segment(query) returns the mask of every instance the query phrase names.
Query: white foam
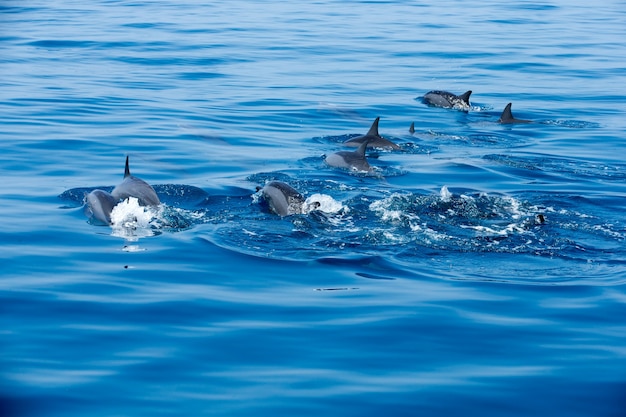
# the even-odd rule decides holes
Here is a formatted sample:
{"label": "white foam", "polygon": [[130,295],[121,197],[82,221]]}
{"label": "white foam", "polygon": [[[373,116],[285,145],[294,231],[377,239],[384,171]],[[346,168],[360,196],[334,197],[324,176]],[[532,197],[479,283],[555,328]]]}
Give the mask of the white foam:
{"label": "white foam", "polygon": [[522,234],[528,232],[520,224],[514,223],[509,223],[511,224],[504,225],[499,228],[479,225],[461,225],[460,228],[475,230],[479,235],[492,236],[499,236],[506,237],[515,234]]}
{"label": "white foam", "polygon": [[348,209],[342,203],[335,200],[329,195],[321,194],[313,194],[307,198],[303,204],[302,209],[302,214],[307,214],[315,210],[321,211],[325,213],[333,214],[341,212]]}
{"label": "white foam", "polygon": [[121,237],[130,240],[136,240],[141,237],[151,236],[155,234],[152,229],[152,222],[158,213],[156,209],[139,205],[138,198],[131,197],[122,201],[115,206],[111,213],[111,218],[112,236]]}
{"label": "white foam", "polygon": [[[370,204],[369,209],[379,215],[382,221],[399,222],[407,220],[410,221],[419,221],[419,217],[417,215],[407,212],[404,205],[409,204],[408,196],[403,194],[395,193],[388,197],[380,200],[375,201]],[[402,208],[397,209],[393,208],[399,200],[402,204]]]}

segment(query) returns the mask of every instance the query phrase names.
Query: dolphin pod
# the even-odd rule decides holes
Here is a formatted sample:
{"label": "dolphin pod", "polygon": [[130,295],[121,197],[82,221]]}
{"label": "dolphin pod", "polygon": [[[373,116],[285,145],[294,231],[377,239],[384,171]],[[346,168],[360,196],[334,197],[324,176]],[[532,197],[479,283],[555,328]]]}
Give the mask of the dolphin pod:
{"label": "dolphin pod", "polygon": [[[110,193],[100,189],[95,189],[86,195],[86,202],[92,218],[106,224],[111,224],[111,213],[118,203],[130,197],[136,198],[141,206],[156,206],[160,205],[160,200],[153,187],[143,180],[131,174],[129,167],[129,159],[127,155],[125,166],[124,178]],[[371,172],[372,168],[367,159],[365,150],[369,147],[395,150],[402,149],[397,144],[381,136],[379,132],[380,117],[377,117],[366,134],[349,139],[344,142],[344,146],[357,147],[356,151],[339,151],[326,155],[324,159],[328,166],[347,169],[360,172]],[[304,197],[290,185],[280,181],[272,181],[256,189],[267,203],[271,212],[281,216],[308,213]],[[425,104],[438,107],[469,111],[471,107],[469,99],[473,91],[469,90],[459,96],[446,91],[434,90],[425,94],[422,99]],[[534,123],[530,120],[518,119],[513,116],[511,110],[512,103],[508,103],[497,122],[501,124],[519,124]],[[409,129],[411,135],[415,134],[415,126],[412,122]]]}
{"label": "dolphin pod", "polygon": [[123,181],[114,188],[111,193],[100,189],[96,189],[87,194],[86,198],[88,207],[93,217],[102,223],[111,224],[111,214],[113,209],[119,202],[131,197],[137,198],[140,205],[145,206],[156,206],[161,203],[153,187],[140,178],[131,175],[129,167],[129,157],[126,156],[125,172]]}
{"label": "dolphin pod", "polygon": [[[372,169],[366,158],[366,148],[371,147],[396,150],[401,149],[398,145],[382,137],[379,133],[379,127],[380,117],[377,117],[366,134],[346,140],[343,144],[350,147],[359,147],[354,151],[340,151],[325,156],[325,161],[330,167],[344,168],[361,172],[370,172]],[[264,198],[268,203],[271,211],[281,216],[303,213],[304,199],[301,194],[284,182],[272,181],[262,188],[258,187],[257,191],[261,190]],[[424,95],[423,100],[427,105],[469,111],[471,107],[469,99],[473,91],[469,90],[460,95],[438,90],[433,90]],[[532,123],[532,121],[514,118],[511,112],[511,103],[508,103],[498,120],[500,124]],[[412,122],[408,130],[412,136],[415,132],[415,126]]]}

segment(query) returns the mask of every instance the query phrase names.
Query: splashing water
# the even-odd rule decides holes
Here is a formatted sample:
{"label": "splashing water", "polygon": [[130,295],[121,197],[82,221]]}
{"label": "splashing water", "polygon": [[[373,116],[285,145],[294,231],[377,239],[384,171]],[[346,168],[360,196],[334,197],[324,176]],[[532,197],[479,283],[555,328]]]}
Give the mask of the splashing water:
{"label": "splashing water", "polygon": [[337,214],[348,209],[341,203],[333,199],[331,196],[323,194],[316,193],[308,197],[303,204],[302,214],[307,214],[315,210],[321,211],[328,214]]}
{"label": "splashing water", "polygon": [[452,197],[452,193],[448,190],[447,186],[443,185],[440,191],[440,193],[441,201],[444,202],[450,202],[450,201]]}
{"label": "splashing water", "polygon": [[116,205],[113,209],[111,215],[111,219],[112,235],[123,238],[129,241],[135,241],[142,237],[152,236],[155,234],[152,227],[154,221],[158,215],[160,209],[149,207],[141,206],[137,198],[130,197]]}

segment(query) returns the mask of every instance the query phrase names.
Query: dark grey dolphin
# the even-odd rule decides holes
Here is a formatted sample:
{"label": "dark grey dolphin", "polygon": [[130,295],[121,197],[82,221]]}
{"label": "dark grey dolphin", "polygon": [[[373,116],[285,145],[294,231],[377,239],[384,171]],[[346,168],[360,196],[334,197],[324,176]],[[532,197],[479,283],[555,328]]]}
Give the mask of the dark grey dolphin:
{"label": "dark grey dolphin", "polygon": [[498,121],[498,123],[505,124],[523,124],[532,123],[532,121],[528,120],[518,119],[513,116],[511,110],[512,103],[508,103],[502,113]]}
{"label": "dark grey dolphin", "polygon": [[466,111],[468,111],[471,107],[469,99],[472,92],[471,89],[458,96],[452,93],[445,91],[435,90],[429,92],[424,95],[423,100],[428,105],[446,108],[451,108]]}
{"label": "dark grey dolphin", "polygon": [[412,122],[409,128],[409,131],[412,136],[415,132],[415,127],[414,122]]}
{"label": "dark grey dolphin", "polygon": [[344,142],[344,145],[352,147],[357,147],[369,138],[368,147],[382,148],[391,149],[401,149],[398,145],[380,136],[378,129],[380,118],[381,117],[377,117],[371,126],[368,132],[364,135],[352,138]]}
{"label": "dark grey dolphin", "polygon": [[325,161],[330,166],[342,168],[346,168],[358,171],[362,171],[367,172],[372,170],[366,158],[365,153],[366,148],[369,142],[372,138],[367,136],[366,139],[361,143],[356,151],[340,151],[326,156]]}
{"label": "dark grey dolphin", "polygon": [[99,189],[95,189],[86,196],[88,207],[93,217],[103,223],[111,224],[111,213],[118,201],[109,193]]}
{"label": "dark grey dolphin", "polygon": [[303,196],[291,186],[281,181],[271,181],[264,186],[261,190],[262,195],[268,204],[271,211],[281,216],[284,216],[302,213],[305,200]]}
{"label": "dark grey dolphin", "polygon": [[156,206],[160,204],[160,201],[154,189],[147,183],[145,181],[130,174],[129,165],[129,159],[127,155],[126,160],[124,179],[121,183],[114,188],[111,194],[116,201],[124,200],[129,197],[137,198],[140,205],[145,206]]}

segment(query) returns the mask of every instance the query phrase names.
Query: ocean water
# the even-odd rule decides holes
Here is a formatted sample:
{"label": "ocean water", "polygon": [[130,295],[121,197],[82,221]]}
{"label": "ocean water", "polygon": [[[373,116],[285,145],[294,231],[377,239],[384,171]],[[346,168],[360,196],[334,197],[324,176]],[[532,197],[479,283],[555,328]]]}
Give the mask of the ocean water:
{"label": "ocean water", "polygon": [[[0,4],[1,215],[0,246],[0,415],[5,416],[370,416],[623,416],[626,412],[626,180],[626,1],[459,2],[357,1],[278,2],[274,1],[6,1]],[[122,180],[126,155],[133,174],[153,185],[163,205],[144,209],[131,199],[118,204],[111,227],[90,219],[84,195],[97,187],[109,191]],[[366,132],[376,117],[380,117],[380,134],[400,145],[400,150],[368,149],[371,173],[327,167],[323,156],[346,149],[341,142]],[[282,217],[272,214],[256,189],[274,179],[288,183],[319,207],[311,212]],[[421,99],[429,90],[472,91],[470,111],[429,107]],[[503,125],[496,122],[509,101],[515,116],[534,123]]]}

